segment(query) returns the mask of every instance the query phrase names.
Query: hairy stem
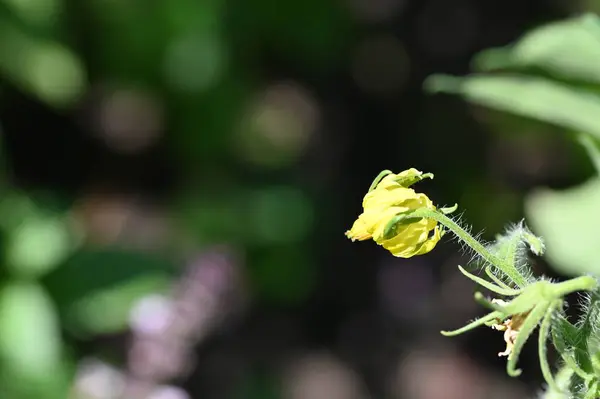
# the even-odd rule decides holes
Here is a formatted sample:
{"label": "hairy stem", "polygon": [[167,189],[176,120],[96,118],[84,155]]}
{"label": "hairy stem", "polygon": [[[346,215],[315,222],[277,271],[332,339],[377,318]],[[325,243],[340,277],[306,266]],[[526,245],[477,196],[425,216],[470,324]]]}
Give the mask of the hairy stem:
{"label": "hairy stem", "polygon": [[450,230],[463,242],[478,254],[483,259],[503,272],[520,288],[524,287],[527,283],[525,277],[520,274],[514,265],[508,263],[491,252],[458,224],[450,218],[443,214],[434,210],[425,208],[421,208],[411,212],[410,217],[418,217],[427,218],[435,220]]}
{"label": "hairy stem", "polygon": [[588,276],[583,276],[575,278],[559,283],[553,284],[552,287],[553,292],[550,294],[554,297],[563,297],[574,292],[579,291],[591,291],[595,289],[598,284],[595,278]]}
{"label": "hairy stem", "polygon": [[546,342],[550,333],[552,313],[562,305],[562,301],[558,300],[553,303],[547,310],[541,324],[538,339],[538,352],[541,369],[543,376],[547,383],[550,389],[556,392],[562,392],[561,388],[557,385],[553,376],[552,371],[547,358]]}

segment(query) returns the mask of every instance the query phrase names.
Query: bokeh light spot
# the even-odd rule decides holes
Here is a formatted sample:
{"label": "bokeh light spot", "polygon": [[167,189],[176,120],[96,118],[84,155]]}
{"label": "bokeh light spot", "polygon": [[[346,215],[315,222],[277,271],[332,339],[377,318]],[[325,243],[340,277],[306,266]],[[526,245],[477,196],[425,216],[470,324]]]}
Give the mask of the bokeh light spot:
{"label": "bokeh light spot", "polygon": [[139,299],[146,295],[165,291],[169,286],[169,280],[162,274],[150,273],[134,279],[118,284],[106,289],[91,293],[73,304],[68,311],[68,317],[78,332],[85,334],[99,334],[112,333],[124,330],[128,326],[131,309]]}
{"label": "bokeh light spot", "polygon": [[240,123],[240,127],[234,139],[234,144],[241,157],[252,164],[265,167],[278,168],[288,166],[294,163],[303,152],[318,126],[319,118],[319,109],[316,101],[310,93],[303,87],[291,82],[283,82],[267,88],[255,101],[251,103]]}
{"label": "bokeh light spot", "polygon": [[428,349],[415,348],[398,364],[396,379],[392,384],[394,392],[392,397],[408,397],[418,399],[434,398],[461,399],[472,399],[488,397],[486,394],[487,376],[482,368],[476,366],[472,360],[450,347],[439,345],[434,341],[428,343]]}
{"label": "bokeh light spot", "polygon": [[120,397],[124,391],[125,385],[125,377],[118,369],[98,359],[83,359],[78,366],[73,387],[73,395],[77,398],[102,399]]}
{"label": "bokeh light spot", "polygon": [[187,93],[196,93],[205,91],[218,83],[226,68],[227,60],[225,47],[218,35],[214,33],[192,34],[183,36],[172,42],[166,53],[164,68],[167,81],[175,90]]}
{"label": "bokeh light spot", "polygon": [[151,295],[141,299],[132,309],[130,315],[130,325],[132,330],[141,335],[157,335],[165,332],[172,322],[173,305],[171,301],[168,297],[159,295]]}
{"label": "bokeh light spot", "polygon": [[107,96],[106,96],[99,108],[97,135],[104,141],[106,145],[117,152],[126,153],[134,153],[142,151],[153,145],[159,139],[163,128],[164,118],[164,111],[162,103],[152,94],[141,90],[116,90]]}
{"label": "bokeh light spot", "polygon": [[67,256],[73,247],[73,237],[64,221],[57,218],[41,218],[26,220],[12,232],[7,248],[7,266],[17,274],[31,276],[38,276],[48,271],[55,266]]}
{"label": "bokeh light spot", "polygon": [[368,399],[364,385],[359,376],[346,364],[339,359],[328,353],[311,353],[294,361],[283,376],[283,383],[282,396],[287,399]]}
{"label": "bokeh light spot", "polygon": [[148,396],[148,399],[190,399],[190,396],[182,389],[177,387],[171,386],[162,386],[158,388]]}
{"label": "bokeh light spot", "polygon": [[42,207],[27,196],[17,192],[12,192],[5,195],[0,202],[0,226],[6,238],[5,247],[5,268],[16,276],[30,278],[37,278],[47,273],[56,267],[79,247],[83,239],[83,235],[71,216],[54,212],[50,207]]}
{"label": "bokeh light spot", "polygon": [[64,105],[71,103],[77,100],[83,93],[85,82],[85,74],[83,66],[78,58],[69,50],[64,46],[54,43],[46,43],[34,49],[31,49],[26,59],[25,67],[27,71],[29,83],[34,91],[44,100],[53,104]]}

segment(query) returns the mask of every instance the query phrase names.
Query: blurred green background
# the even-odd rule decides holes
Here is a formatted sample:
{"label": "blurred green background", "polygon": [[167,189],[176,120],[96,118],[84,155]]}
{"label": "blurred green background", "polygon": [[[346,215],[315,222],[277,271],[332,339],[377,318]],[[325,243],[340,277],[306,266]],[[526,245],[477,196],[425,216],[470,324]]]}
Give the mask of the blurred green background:
{"label": "blurred green background", "polygon": [[[458,203],[468,223],[490,240],[508,224],[527,216],[535,230],[550,239],[549,265],[537,259],[536,268],[555,277],[597,271],[595,227],[597,187],[559,192],[540,191],[542,186],[561,191],[584,182],[594,174],[593,164],[571,134],[596,134],[594,107],[600,83],[600,27],[548,34],[518,54],[480,51],[506,45],[540,25],[585,12],[600,11],[600,2],[556,0],[500,1],[448,0],[170,0],[1,0],[0,5],[0,125],[2,152],[0,211],[0,399],[151,399],[220,398],[351,399],[357,398],[462,399],[524,397],[536,392],[541,381],[533,347],[526,349],[521,364],[526,371],[519,381],[503,376],[504,361],[495,355],[504,348],[501,335],[484,329],[454,340],[440,338],[438,330],[459,325],[481,312],[472,301],[472,286],[458,275],[454,266],[466,260],[449,240],[425,257],[398,260],[371,243],[353,244],[342,235],[360,212],[361,199],[374,176],[382,169],[402,170],[411,167],[435,173],[436,179],[421,186],[438,205]],[[567,105],[542,91],[520,92],[522,81],[470,87],[469,82],[450,79],[434,88],[465,96],[427,94],[422,85],[431,74],[465,75],[477,71],[490,78],[509,71],[587,91],[581,103]],[[567,110],[580,125],[553,119],[556,109]],[[588,238],[573,257],[569,237]],[[541,111],[512,98],[547,104]]]}

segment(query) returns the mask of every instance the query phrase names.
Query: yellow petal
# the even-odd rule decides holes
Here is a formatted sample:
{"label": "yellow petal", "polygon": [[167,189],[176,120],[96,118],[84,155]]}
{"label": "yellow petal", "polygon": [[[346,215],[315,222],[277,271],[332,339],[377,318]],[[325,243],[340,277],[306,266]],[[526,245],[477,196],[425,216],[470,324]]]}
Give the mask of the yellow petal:
{"label": "yellow petal", "polygon": [[372,238],[372,236],[367,227],[368,227],[362,214],[354,223],[352,227],[349,231],[346,231],[345,235],[353,241],[359,240],[360,241],[366,240]]}
{"label": "yellow petal", "polygon": [[363,209],[374,208],[382,208],[397,205],[409,200],[418,198],[418,196],[413,189],[405,188],[394,183],[396,186],[384,187],[379,186],[376,189],[366,194],[363,200]]}
{"label": "yellow petal", "polygon": [[374,239],[381,245],[392,253],[394,256],[406,258],[426,253],[433,249],[441,237],[440,230],[436,226],[433,237],[429,237],[431,229],[428,228],[429,221],[425,219],[421,220],[402,227],[395,236],[387,240],[382,239],[382,235],[374,235]]}
{"label": "yellow petal", "polygon": [[406,258],[427,253],[433,249],[442,236],[442,230],[433,219],[410,220],[410,223],[398,223],[391,239],[385,237],[386,226],[398,215],[413,210],[425,208],[435,210],[436,208],[426,194],[417,193],[412,189],[402,185],[402,182],[407,183],[417,181],[424,173],[412,168],[397,174],[390,174],[384,177],[375,188],[363,197],[363,212],[355,222],[350,230],[345,233],[352,240],[365,240],[371,238],[379,245],[383,246],[395,256]]}
{"label": "yellow petal", "polygon": [[427,253],[434,249],[434,248],[437,244],[441,238],[441,229],[439,229],[439,226],[435,226],[434,233],[432,237],[428,238],[414,254],[415,255],[422,255]]}

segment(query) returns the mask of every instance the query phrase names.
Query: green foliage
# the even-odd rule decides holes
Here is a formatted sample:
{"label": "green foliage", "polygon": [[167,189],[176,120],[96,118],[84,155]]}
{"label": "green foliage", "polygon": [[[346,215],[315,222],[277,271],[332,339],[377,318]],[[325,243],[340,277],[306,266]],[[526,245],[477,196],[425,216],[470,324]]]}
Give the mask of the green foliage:
{"label": "green foliage", "polygon": [[40,396],[58,399],[66,396],[68,385],[66,365],[62,346],[58,316],[51,299],[38,284],[15,281],[3,286],[0,290],[0,366],[5,371],[3,385],[21,397],[32,397]]}
{"label": "green foliage", "polygon": [[[385,171],[376,178],[369,195],[379,195],[377,207],[364,208],[375,227],[366,224],[355,233],[367,238],[372,230],[383,229],[385,239],[400,243],[414,239],[401,231],[404,225],[421,221],[439,223],[446,231],[450,232],[471,251],[475,260],[485,271],[487,279],[475,275],[458,266],[459,272],[497,297],[489,300],[481,292],[476,292],[475,300],[492,311],[488,314],[452,331],[441,331],[444,336],[460,335],[480,326],[487,326],[503,332],[507,349],[498,356],[507,356],[506,370],[508,375],[516,377],[522,373],[517,364],[521,351],[539,325],[538,354],[542,373],[551,393],[561,393],[568,382],[563,373],[557,382],[547,356],[547,341],[551,337],[565,364],[572,372],[569,376],[573,386],[571,393],[583,398],[597,397],[600,393],[600,376],[596,368],[600,333],[597,329],[598,315],[600,308],[596,298],[600,293],[600,285],[596,277],[584,275],[562,282],[552,282],[547,277],[534,274],[527,256],[527,249],[539,256],[544,254],[545,243],[522,223],[513,227],[490,244],[484,244],[474,237],[455,220],[447,215],[456,210],[456,206],[449,208],[437,208],[424,205],[413,208],[398,206],[398,197],[393,197],[385,187],[381,189],[377,185]],[[566,296],[576,292],[583,292],[587,295],[580,321],[574,326],[565,317],[564,308]],[[422,255],[428,252],[415,252],[405,257]]]}
{"label": "green foliage", "polygon": [[[86,249],[74,254],[56,270],[45,277],[43,281],[48,291],[55,301],[64,321],[64,328],[80,336],[93,336],[99,334],[117,333],[126,329],[129,321],[129,311],[135,301],[151,293],[167,291],[172,275],[176,269],[172,263],[157,256],[129,251],[108,248],[103,250]],[[77,280],[77,285],[71,282]]]}
{"label": "green foliage", "polygon": [[[297,108],[308,103],[308,119],[318,118],[317,104],[303,84],[296,84],[283,100],[266,92],[280,82],[265,79],[264,56],[284,57],[315,76],[337,69],[351,29],[347,12],[334,1],[297,0],[280,4],[273,0],[225,2],[221,0],[161,2],[148,3],[93,0],[83,2],[59,0],[26,1],[8,0],[0,3],[0,98],[7,103],[22,96],[62,118],[81,121],[82,134],[96,133],[93,144],[111,157],[122,150],[110,140],[124,137],[105,136],[106,108],[117,109],[117,122],[127,119],[144,125],[147,119],[159,120],[157,138],[149,147],[165,153],[178,181],[169,198],[158,206],[172,225],[157,250],[109,239],[109,244],[91,239],[85,206],[100,204],[106,199],[85,198],[87,187],[96,185],[96,176],[89,176],[76,199],[54,190],[43,200],[33,199],[34,187],[20,190],[7,182],[7,170],[0,170],[0,329],[0,397],[9,399],[66,398],[75,383],[72,373],[83,355],[98,356],[96,348],[68,356],[70,340],[93,342],[101,336],[127,333],[132,305],[150,293],[164,293],[172,287],[183,259],[215,244],[227,244],[242,250],[249,248],[247,278],[253,296],[277,305],[302,306],[314,291],[318,277],[317,265],[307,244],[316,224],[315,202],[293,178],[279,179],[278,174],[297,167],[311,138],[302,115],[297,116]],[[153,103],[150,114],[139,117],[128,112],[131,98]],[[126,169],[146,158],[145,148],[124,163]],[[59,209],[50,205],[57,198],[70,204]],[[260,179],[264,170],[276,177],[274,182]],[[69,155],[78,146],[66,141],[64,151]],[[111,102],[126,92],[126,105]],[[120,222],[101,220],[102,228]],[[74,164],[65,168],[75,170],[85,165]]]}
{"label": "green foliage", "polygon": [[[6,0],[0,6],[0,76],[10,89],[0,88],[0,96],[10,103],[14,88],[69,116],[73,106],[86,108],[88,97],[104,106],[112,94],[130,90],[157,101],[157,113],[169,120],[159,128],[169,132],[160,139],[179,180],[174,199],[163,204],[175,225],[167,240],[173,253],[139,251],[131,247],[90,244],[75,223],[77,218],[72,209],[58,209],[4,183],[0,209],[0,395],[9,399],[66,398],[77,360],[61,335],[89,340],[104,334],[124,333],[132,303],[149,293],[164,292],[178,272],[179,257],[210,243],[226,243],[248,250],[247,280],[255,296],[278,306],[301,306],[319,285],[318,257],[309,243],[320,220],[314,201],[298,181],[307,182],[304,174],[295,172],[309,142],[319,147],[337,146],[344,154],[349,141],[344,135],[324,135],[315,139],[302,131],[308,123],[268,88],[281,82],[270,82],[265,78],[285,79],[302,76],[309,83],[345,96],[352,85],[349,72],[354,62],[350,11],[333,1],[222,0],[155,2],[124,1]],[[533,31],[513,46],[485,51],[473,61],[478,74],[461,79],[445,77],[434,88],[464,95],[474,102],[548,124],[570,136],[581,135],[592,159],[600,133],[598,22],[594,16],[562,21]],[[543,300],[531,322],[541,322],[542,338],[549,329],[546,314],[556,319],[549,332],[565,363],[554,378],[557,398],[567,387],[581,395],[593,391],[598,368],[596,291],[585,297],[586,317],[574,324],[565,318],[553,295],[548,301],[544,284],[531,271],[527,253],[542,254],[541,241],[520,223],[489,246],[472,239],[465,246],[486,255],[477,259],[488,279],[474,278],[482,286],[534,293]],[[557,270],[575,276],[599,273],[595,245],[596,205],[600,190],[594,178],[580,187],[564,191],[536,190],[526,201],[527,218],[548,244],[546,255]],[[468,164],[454,167],[462,177],[446,183],[462,195],[461,205],[469,210],[471,220],[486,220],[486,229],[495,232],[521,209],[520,193],[470,171]],[[308,119],[320,117],[319,110],[343,114],[343,101],[320,98],[318,103],[304,87],[291,87],[291,102],[307,104]],[[235,391],[237,397],[275,397],[273,374],[253,375]],[[330,191],[327,175],[316,189],[337,205],[342,192]],[[455,137],[438,128],[437,144],[453,142]],[[442,116],[426,114],[425,122],[445,125]],[[338,122],[328,113],[322,126],[327,130]],[[327,252],[338,245],[316,238]],[[116,151],[104,137],[97,136],[98,144]],[[365,163],[372,154],[366,154],[355,163]],[[240,176],[232,172],[236,167],[243,170]],[[542,343],[540,361],[546,358]]]}
{"label": "green foliage", "polygon": [[554,191],[547,189],[538,189],[531,193],[526,204],[526,210],[536,231],[542,232],[548,244],[548,256],[553,266],[563,274],[576,275],[587,273],[600,274],[600,266],[598,262],[597,235],[597,227],[600,222],[600,213],[597,206],[600,202],[600,180],[594,178],[576,187],[560,191]]}
{"label": "green foliage", "polygon": [[[600,56],[600,20],[591,14],[537,28],[516,43],[505,48],[488,50],[476,57],[474,64],[480,73],[461,78],[442,75],[430,77],[425,86],[433,91],[459,94],[472,102],[502,111],[541,121],[563,129],[564,133],[572,137],[583,135],[588,151],[592,151],[600,139],[600,72],[597,61]],[[587,272],[599,273],[597,255],[594,250],[595,236],[594,232],[599,221],[600,212],[595,211],[600,192],[600,186],[594,178],[581,186],[562,192],[544,189],[533,191],[526,200],[526,209],[530,222],[537,232],[543,236],[548,244],[548,256],[553,266],[565,274],[575,275]],[[598,156],[592,156],[592,160],[595,164]]]}
{"label": "green foliage", "polygon": [[[432,76],[425,84],[430,91],[458,94],[471,102],[500,111],[539,121],[560,129],[569,137],[579,141],[586,150],[596,170],[600,174],[600,118],[600,19],[594,15],[586,15],[540,27],[525,35],[517,42],[503,48],[487,50],[477,56],[473,64],[478,73],[464,77]],[[536,189],[526,199],[526,212],[536,232],[542,235],[547,245],[547,256],[552,266],[564,274],[573,276],[600,275],[600,254],[597,243],[597,227],[600,223],[600,177],[596,175],[581,185],[565,190]],[[597,287],[588,286],[579,321],[573,325],[562,312],[562,304],[558,301],[548,320],[554,319],[551,327],[538,315],[542,330],[551,331],[552,340],[561,357],[562,366],[554,378],[545,360],[545,342],[540,338],[540,360],[543,373],[549,385],[545,398],[594,398],[600,396],[600,331],[598,321],[600,292]],[[497,253],[510,253],[514,245],[510,234],[499,239],[490,249]],[[498,283],[506,281],[508,275],[499,263],[494,271],[501,274]],[[474,276],[469,277],[490,290],[489,283]],[[520,271],[528,269],[527,262],[521,262]],[[484,318],[474,326],[491,320]],[[527,319],[535,315],[532,309]],[[489,273],[491,279],[499,276]],[[579,277],[569,281],[591,277]],[[503,313],[499,321],[509,313]]]}

